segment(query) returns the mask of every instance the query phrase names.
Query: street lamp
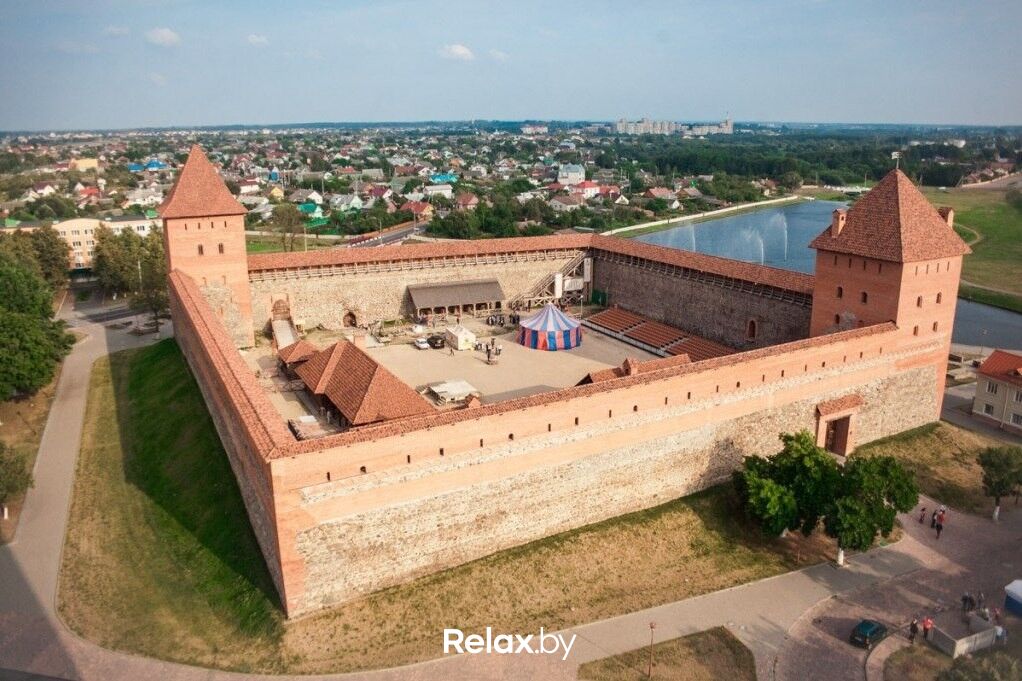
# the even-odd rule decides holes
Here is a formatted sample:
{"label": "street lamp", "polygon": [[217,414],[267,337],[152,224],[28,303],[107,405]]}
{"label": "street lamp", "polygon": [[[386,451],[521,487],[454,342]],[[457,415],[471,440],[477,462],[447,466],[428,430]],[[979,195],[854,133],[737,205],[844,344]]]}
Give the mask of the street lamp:
{"label": "street lamp", "polygon": [[648,678],[652,679],[653,659],[654,654],[653,650],[654,642],[654,633],[656,626],[656,622],[649,622],[650,634],[650,652],[648,672],[647,674]]}

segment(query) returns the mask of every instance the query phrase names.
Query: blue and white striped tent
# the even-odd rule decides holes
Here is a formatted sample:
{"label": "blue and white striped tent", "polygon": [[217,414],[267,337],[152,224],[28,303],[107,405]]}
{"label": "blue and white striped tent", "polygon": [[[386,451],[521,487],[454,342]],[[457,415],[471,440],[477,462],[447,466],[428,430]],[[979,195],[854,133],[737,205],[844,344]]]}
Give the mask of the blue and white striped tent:
{"label": "blue and white striped tent", "polygon": [[582,342],[582,331],[580,322],[569,317],[552,304],[548,304],[536,314],[520,322],[518,338],[519,343],[529,348],[554,351],[576,347]]}

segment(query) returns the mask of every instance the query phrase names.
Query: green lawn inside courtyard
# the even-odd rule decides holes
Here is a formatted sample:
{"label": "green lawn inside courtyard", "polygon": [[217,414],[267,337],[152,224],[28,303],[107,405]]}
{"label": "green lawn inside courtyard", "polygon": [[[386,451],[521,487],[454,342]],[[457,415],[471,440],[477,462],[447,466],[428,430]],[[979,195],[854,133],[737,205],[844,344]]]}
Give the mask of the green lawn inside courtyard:
{"label": "green lawn inside courtyard", "polygon": [[[752,652],[726,628],[718,627],[686,636],[655,643],[653,647],[653,678],[662,681],[714,681],[725,678],[731,681],[756,681],[755,664]],[[580,666],[578,676],[579,681],[639,681],[650,678],[647,674],[650,662],[650,648],[641,648],[618,655],[599,659]]]}
{"label": "green lawn inside courtyard", "polygon": [[[272,236],[264,236],[248,234],[246,238],[246,251],[251,254],[281,252],[285,250],[281,238]],[[308,235],[307,240],[307,250],[318,250],[335,246],[338,242],[334,240],[318,239],[313,235]],[[294,240],[294,251],[302,251],[306,250],[306,243],[300,233]]]}
{"label": "green lawn inside courtyard", "polygon": [[443,627],[524,632],[562,628],[733,586],[832,558],[835,547],[823,537],[767,539],[737,513],[729,485],[511,549],[294,621],[285,621],[245,513],[235,480],[197,387],[173,339],[149,347],[117,353],[95,363],[63,559],[58,605],[62,618],[77,633],[104,646],[174,661],[242,671],[316,673],[394,666],[441,656]]}

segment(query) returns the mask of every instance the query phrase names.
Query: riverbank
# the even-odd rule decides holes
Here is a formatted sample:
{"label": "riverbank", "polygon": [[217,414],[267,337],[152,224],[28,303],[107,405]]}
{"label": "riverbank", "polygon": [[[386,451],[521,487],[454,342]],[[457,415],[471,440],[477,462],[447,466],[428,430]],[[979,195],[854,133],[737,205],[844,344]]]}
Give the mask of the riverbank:
{"label": "riverbank", "polygon": [[721,217],[751,212],[765,208],[813,200],[812,197],[789,196],[768,200],[686,215],[619,228],[602,232],[604,236],[625,235],[629,238],[673,228],[682,224],[696,223],[716,219]]}

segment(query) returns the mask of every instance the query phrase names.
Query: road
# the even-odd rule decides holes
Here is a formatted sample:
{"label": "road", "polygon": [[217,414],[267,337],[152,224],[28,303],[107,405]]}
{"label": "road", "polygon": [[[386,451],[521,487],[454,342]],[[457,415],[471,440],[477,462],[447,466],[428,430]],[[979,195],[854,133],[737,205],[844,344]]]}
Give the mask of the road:
{"label": "road", "polygon": [[[567,662],[550,655],[460,655],[390,670],[296,679],[361,679],[380,681],[443,679],[574,679],[581,663],[647,645],[650,621],[655,622],[658,641],[721,625],[726,626],[753,650],[760,679],[863,679],[864,655],[843,642],[850,621],[864,612],[896,625],[912,613],[945,603],[966,585],[980,584],[991,595],[1019,568],[1018,540],[1022,537],[1022,511],[1008,511],[999,525],[982,518],[955,516],[939,545],[910,516],[903,516],[907,536],[896,545],[851,557],[847,568],[820,565],[729,589],[573,628],[562,633],[579,636]],[[232,674],[139,657],[105,649],[75,636],[61,622],[54,610],[60,560],[91,367],[96,358],[114,351],[155,341],[87,321],[98,310],[86,309],[80,312],[61,311],[87,337],[77,343],[65,363],[37,459],[35,488],[28,494],[16,540],[0,550],[0,679],[25,677],[3,668],[58,678],[87,680],[158,679],[207,681],[286,678]],[[441,653],[441,632],[436,646]]]}

